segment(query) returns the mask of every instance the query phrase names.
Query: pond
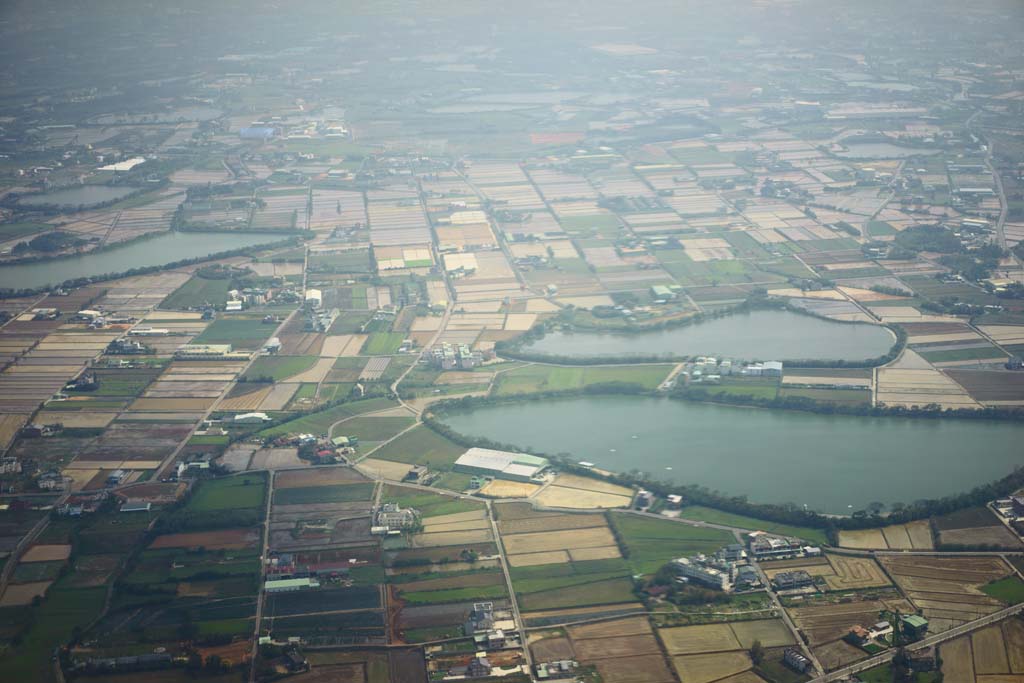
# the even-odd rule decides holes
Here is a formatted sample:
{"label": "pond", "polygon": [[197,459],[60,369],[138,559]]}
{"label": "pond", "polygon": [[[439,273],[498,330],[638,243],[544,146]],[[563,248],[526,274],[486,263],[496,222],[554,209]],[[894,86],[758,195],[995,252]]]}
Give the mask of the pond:
{"label": "pond", "polygon": [[885,354],[895,341],[893,334],[880,325],[840,323],[784,310],[753,310],[686,326],[653,331],[618,333],[556,331],[523,346],[521,350],[553,356],[579,358],[647,356],[656,355],[670,357],[711,355],[739,360],[795,360],[802,359],[855,361],[879,357]]}
{"label": "pond", "polygon": [[562,451],[612,471],[641,470],[657,480],[700,485],[765,503],[795,503],[823,513],[846,514],[877,501],[888,504],[955,494],[1005,476],[1022,463],[1020,445],[1024,440],[1024,424],[1003,422],[838,416],[715,405],[660,398],[606,396],[501,404],[445,416],[444,421],[460,433],[554,454]]}
{"label": "pond", "polygon": [[139,188],[127,187],[117,187],[101,185],[87,185],[40,194],[26,195],[18,199],[18,204],[25,206],[61,205],[65,207],[92,206],[124,197],[136,192]]}
{"label": "pond", "polygon": [[0,289],[29,289],[58,284],[71,279],[121,272],[140,267],[159,266],[187,259],[204,257],[212,254],[281,240],[284,235],[268,233],[196,233],[168,232],[158,236],[115,247],[99,252],[39,262],[0,266]]}
{"label": "pond", "polygon": [[938,154],[941,150],[935,149],[929,149],[905,147],[888,143],[851,143],[846,146],[846,151],[838,152],[837,156],[844,158],[867,159],[886,159],[907,158],[913,156]]}

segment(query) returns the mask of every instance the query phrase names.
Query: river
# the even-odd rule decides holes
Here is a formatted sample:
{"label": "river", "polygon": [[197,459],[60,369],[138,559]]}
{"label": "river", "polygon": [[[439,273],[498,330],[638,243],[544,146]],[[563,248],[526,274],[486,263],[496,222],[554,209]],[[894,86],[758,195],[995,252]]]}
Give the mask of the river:
{"label": "river", "polygon": [[1024,440],[1024,425],[1006,422],[836,416],[716,405],[648,397],[604,396],[502,404],[446,416],[444,421],[458,432],[553,454],[563,452],[613,471],[642,470],[658,480],[701,485],[732,495],[747,495],[753,502],[805,504],[822,513],[846,514],[876,501],[889,504],[958,493],[1004,476],[1023,463],[1019,446]]}
{"label": "river", "polygon": [[133,242],[98,252],[38,262],[0,266],[0,289],[29,289],[58,284],[71,279],[121,272],[140,267],[159,266],[187,259],[202,257],[239,248],[278,241],[284,238],[283,234],[227,232],[218,233],[168,232],[158,236]]}
{"label": "river", "polygon": [[654,331],[622,333],[580,332],[553,332],[536,341],[523,346],[523,351],[573,358],[649,356],[654,355],[670,357],[712,355],[741,360],[796,360],[805,359],[857,361],[885,355],[895,341],[893,334],[880,325],[839,323],[786,310],[753,310],[686,326]]}

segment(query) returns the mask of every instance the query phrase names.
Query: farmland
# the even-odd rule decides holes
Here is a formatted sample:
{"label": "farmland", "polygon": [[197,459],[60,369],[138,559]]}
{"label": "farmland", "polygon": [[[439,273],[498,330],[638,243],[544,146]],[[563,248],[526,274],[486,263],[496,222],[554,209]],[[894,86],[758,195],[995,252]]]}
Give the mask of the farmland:
{"label": "farmland", "polygon": [[[758,3],[520,4],[336,7],[204,5],[202,15],[156,4],[8,3],[0,29],[5,36],[0,205],[0,680],[59,681],[393,683],[545,679],[541,665],[569,660],[547,679],[596,683],[803,683],[885,647],[881,639],[855,647],[850,629],[919,613],[938,634],[1024,601],[1020,500],[1024,331],[1020,259],[1024,256],[1021,9],[1006,0],[921,7],[890,3]],[[908,683],[1024,683],[1024,622],[1017,617],[965,633],[940,646],[943,672],[918,672]],[[517,450],[549,461],[539,471],[492,453],[454,464],[469,448]],[[825,670],[801,675],[781,662],[790,646],[814,656]],[[799,569],[813,576],[813,587],[777,590],[759,584]],[[889,683],[902,667],[889,663],[860,674],[866,683]],[[733,591],[696,567],[705,562],[728,571]],[[788,537],[767,552],[751,532]]]}
{"label": "farmland", "polygon": [[609,518],[619,540],[627,552],[626,557],[636,573],[651,574],[667,562],[677,557],[698,553],[712,554],[725,545],[735,542],[733,535],[726,531],[702,527],[696,527],[676,522],[612,512]]}
{"label": "farmland", "polygon": [[896,556],[885,556],[880,559],[882,565],[907,596],[931,621],[932,631],[940,631],[997,611],[1005,604],[998,599],[984,594],[980,587],[1003,578],[1012,571],[999,557],[903,558]]}

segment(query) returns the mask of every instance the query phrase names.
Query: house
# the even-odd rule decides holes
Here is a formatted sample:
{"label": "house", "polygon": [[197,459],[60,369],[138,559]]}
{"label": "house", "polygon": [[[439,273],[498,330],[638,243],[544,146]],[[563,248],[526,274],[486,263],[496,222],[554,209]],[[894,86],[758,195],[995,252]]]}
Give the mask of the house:
{"label": "house", "polygon": [[762,376],[773,377],[781,377],[783,373],[783,363],[776,361],[768,361],[763,364],[763,368],[761,374]]}
{"label": "house", "polygon": [[871,632],[866,628],[860,625],[856,625],[851,627],[844,639],[848,642],[856,646],[862,646],[871,640]]}
{"label": "house", "polygon": [[414,465],[406,474],[403,478],[403,481],[412,482],[419,482],[424,480],[429,471],[427,467],[423,465]]}
{"label": "house", "polygon": [[295,673],[309,671],[310,667],[308,660],[304,657],[295,649],[289,649],[284,656],[284,663],[290,673]]}
{"label": "house", "polygon": [[914,651],[905,651],[906,663],[911,670],[916,672],[925,671],[931,671],[936,668],[937,660],[935,648],[930,646]]}
{"label": "house", "polygon": [[746,549],[740,544],[730,544],[718,552],[718,555],[724,560],[728,562],[741,562],[746,561],[747,557]]}
{"label": "house", "polygon": [[40,475],[36,480],[37,485],[40,489],[47,490],[63,490],[67,483],[64,477],[57,471],[51,470]]}
{"label": "house", "polygon": [[465,636],[472,636],[479,632],[484,632],[489,631],[494,628],[495,619],[493,603],[487,602],[482,603],[474,603],[473,607],[465,623],[463,628]]}
{"label": "house", "polygon": [[761,585],[761,580],[755,568],[749,565],[744,565],[737,568],[734,583],[735,590],[746,590],[755,588]]}
{"label": "house", "polygon": [[787,648],[784,652],[783,662],[794,670],[801,673],[806,673],[814,668],[811,661],[806,657],[796,648]]}
{"label": "house", "polygon": [[123,470],[115,470],[107,476],[106,486],[116,486],[120,484],[129,474]]}
{"label": "house", "polygon": [[22,467],[20,462],[15,456],[5,456],[0,459],[0,474],[16,474],[22,472]]}
{"label": "house", "polygon": [[776,574],[772,581],[773,586],[778,590],[790,590],[814,586],[814,578],[807,572],[803,570],[795,570]]}
{"label": "house", "polygon": [[120,512],[124,513],[141,512],[150,512],[153,503],[146,501],[133,500],[129,499],[124,502],[120,508]]}
{"label": "house", "polygon": [[890,622],[886,621],[880,621],[872,626],[870,630],[870,638],[873,639],[884,637],[893,633],[894,629]]}

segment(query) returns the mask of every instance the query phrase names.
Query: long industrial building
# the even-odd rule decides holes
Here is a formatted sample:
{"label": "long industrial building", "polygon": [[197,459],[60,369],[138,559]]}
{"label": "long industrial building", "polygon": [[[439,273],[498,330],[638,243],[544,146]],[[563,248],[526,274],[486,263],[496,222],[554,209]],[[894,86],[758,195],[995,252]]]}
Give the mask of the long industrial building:
{"label": "long industrial building", "polygon": [[530,455],[480,448],[472,448],[456,460],[453,467],[455,471],[482,476],[519,481],[528,482],[540,475],[550,464],[547,459]]}

